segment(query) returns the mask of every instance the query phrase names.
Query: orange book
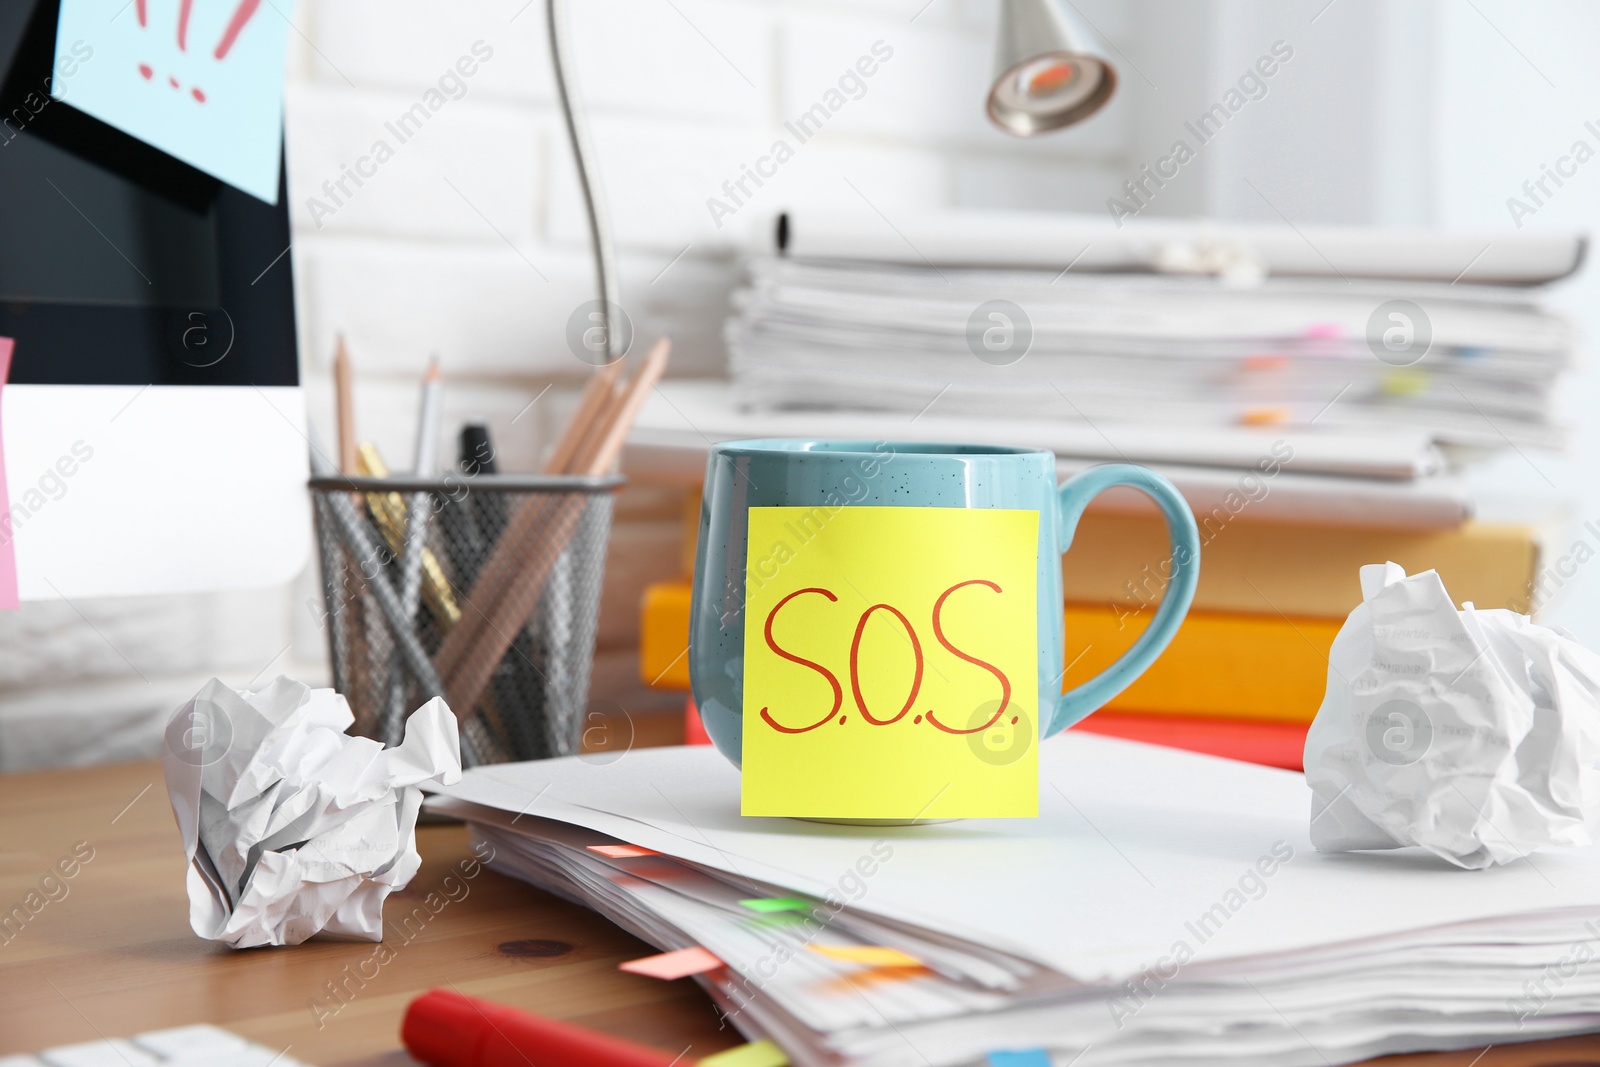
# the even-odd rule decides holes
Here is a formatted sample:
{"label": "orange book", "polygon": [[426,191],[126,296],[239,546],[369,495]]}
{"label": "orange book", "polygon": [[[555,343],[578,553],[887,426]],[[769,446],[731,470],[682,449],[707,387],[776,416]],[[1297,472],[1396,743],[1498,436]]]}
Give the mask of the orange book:
{"label": "orange book", "polygon": [[673,690],[687,690],[691,687],[687,652],[692,586],[688,579],[656,583],[647,586],[642,598],[639,660],[641,680],[651,687]]}
{"label": "orange book", "polygon": [[[1106,706],[1116,711],[1309,723],[1320,706],[1328,674],[1328,652],[1343,620],[1192,611],[1165,652],[1144,674]],[[1152,612],[1138,619],[1127,618],[1118,605],[1068,605],[1065,614],[1067,672],[1063,683],[1068,689],[1098,674],[1135,641]]]}

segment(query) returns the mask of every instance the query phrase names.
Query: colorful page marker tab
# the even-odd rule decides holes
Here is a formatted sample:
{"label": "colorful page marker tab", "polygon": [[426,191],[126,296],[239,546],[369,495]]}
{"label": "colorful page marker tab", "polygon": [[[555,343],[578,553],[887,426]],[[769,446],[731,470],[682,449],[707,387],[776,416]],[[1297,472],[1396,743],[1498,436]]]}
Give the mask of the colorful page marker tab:
{"label": "colorful page marker tab", "polygon": [[786,1054],[770,1040],[761,1040],[713,1055],[699,1061],[700,1067],[788,1067],[790,1061]]}
{"label": "colorful page marker tab", "polygon": [[725,966],[722,960],[703,948],[697,946],[625,962],[619,965],[619,970],[665,980],[671,980],[711,971]]}
{"label": "colorful page marker tab", "polygon": [[987,1067],[1051,1067],[1052,1062],[1048,1053],[1043,1048],[1023,1051],[1001,1051],[987,1053]]}
{"label": "colorful page marker tab", "polygon": [[872,967],[924,967],[921,959],[896,949],[884,946],[825,946],[812,944],[808,946],[812,951],[828,957]]}
{"label": "colorful page marker tab", "polygon": [[588,850],[607,857],[616,859],[655,856],[660,855],[659,852],[638,846],[625,844],[617,844],[615,845],[595,845],[587,846]]}
{"label": "colorful page marker tab", "polygon": [[739,902],[743,907],[760,913],[799,912],[809,911],[813,906],[812,902],[802,898],[794,897],[777,898],[747,899]]}
{"label": "colorful page marker tab", "polygon": [[[20,606],[12,525],[6,477],[3,442],[4,436],[4,423],[0,419],[0,610],[17,610]],[[7,381],[15,342],[9,338],[0,338],[0,398],[4,393],[4,386]]]}
{"label": "colorful page marker tab", "polygon": [[744,672],[742,814],[791,817],[915,819],[1037,816],[1038,805],[1038,512],[1027,510],[890,507],[764,507],[749,509]]}
{"label": "colorful page marker tab", "polygon": [[277,203],[283,128],[283,89],[289,31],[294,14],[293,0],[244,0],[199,4],[186,0],[140,0],[123,4],[113,0],[61,0],[50,94],[146,143],[269,203]]}

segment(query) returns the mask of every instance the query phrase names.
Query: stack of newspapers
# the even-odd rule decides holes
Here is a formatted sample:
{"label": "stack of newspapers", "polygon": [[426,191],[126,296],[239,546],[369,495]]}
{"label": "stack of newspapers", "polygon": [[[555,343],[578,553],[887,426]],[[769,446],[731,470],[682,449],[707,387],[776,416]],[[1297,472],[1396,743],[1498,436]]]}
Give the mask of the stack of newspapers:
{"label": "stack of newspapers", "polygon": [[1552,410],[1556,381],[1570,361],[1573,338],[1568,322],[1544,309],[1541,284],[1575,272],[1584,256],[1582,238],[1558,235],[1497,239],[1377,230],[1250,227],[1134,221],[1119,229],[1071,215],[972,215],[912,217],[887,228],[881,219],[783,218],[775,245],[752,258],[726,330],[736,401],[747,410],[852,409],[1036,419],[1091,426],[1311,428],[1357,447],[1370,435],[1415,432],[1441,443],[1493,448],[1559,446],[1564,438]]}
{"label": "stack of newspapers", "polygon": [[711,747],[631,751],[613,763],[570,759],[476,768],[428,806],[466,819],[501,871],[592,908],[662,951],[701,947],[724,964],[696,976],[732,1024],[750,1038],[772,1038],[797,1065],[980,1065],[991,1053],[1041,1051],[1060,1064],[1329,1065],[1418,1049],[1467,1049],[1600,1028],[1600,969],[1586,965],[1600,950],[1600,848],[1548,851],[1501,868],[1467,873],[1414,852],[1320,855],[1309,844],[1312,797],[1301,775],[1071,732],[1041,745],[1041,816],[1032,820],[974,820],[885,828],[739,816],[739,772]]}

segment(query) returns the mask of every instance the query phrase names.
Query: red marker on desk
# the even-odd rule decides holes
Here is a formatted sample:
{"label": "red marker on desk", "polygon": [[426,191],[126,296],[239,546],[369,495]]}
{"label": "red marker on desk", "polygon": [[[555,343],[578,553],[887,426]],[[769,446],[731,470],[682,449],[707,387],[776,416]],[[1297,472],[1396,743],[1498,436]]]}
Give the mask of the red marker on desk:
{"label": "red marker on desk", "polygon": [[433,1067],[527,1067],[530,1061],[542,1067],[670,1067],[687,1063],[664,1052],[498,1004],[437,988],[415,999],[408,1008],[401,1027],[401,1039],[411,1056]]}

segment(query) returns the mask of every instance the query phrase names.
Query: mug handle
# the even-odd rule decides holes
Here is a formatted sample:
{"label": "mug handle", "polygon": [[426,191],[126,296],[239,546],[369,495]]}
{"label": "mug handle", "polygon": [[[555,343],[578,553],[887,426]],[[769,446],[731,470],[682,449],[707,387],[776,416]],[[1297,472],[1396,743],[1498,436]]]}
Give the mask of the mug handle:
{"label": "mug handle", "polygon": [[1198,580],[1200,546],[1197,525],[1191,509],[1176,488],[1164,477],[1146,468],[1130,464],[1104,464],[1087,468],[1062,483],[1057,490],[1063,555],[1069,549],[1086,505],[1104,490],[1120,485],[1137,489],[1152,497],[1164,516],[1170,539],[1172,573],[1157,613],[1136,642],[1102,673],[1059,696],[1050,730],[1051,735],[1078,722],[1119,694],[1152,664],[1174,637],[1192,602]]}

